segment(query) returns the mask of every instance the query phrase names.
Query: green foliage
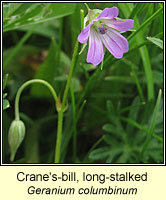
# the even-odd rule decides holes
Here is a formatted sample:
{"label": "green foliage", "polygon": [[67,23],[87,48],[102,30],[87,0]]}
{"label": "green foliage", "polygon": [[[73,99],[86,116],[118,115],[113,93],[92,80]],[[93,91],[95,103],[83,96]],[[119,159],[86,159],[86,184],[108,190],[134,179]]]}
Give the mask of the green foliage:
{"label": "green foliage", "polygon": [[160,39],[153,37],[147,37],[147,41],[148,40],[160,48],[163,49],[163,41]]}
{"label": "green foliage", "polygon": [[[125,19],[129,18],[134,20],[134,25],[133,30],[122,34],[129,40],[129,52],[125,53],[123,59],[116,59],[106,50],[103,65],[95,67],[91,64],[86,63],[86,58],[88,50],[88,44],[81,54],[76,56],[76,64],[73,75],[66,107],[67,109],[64,115],[61,154],[61,163],[163,163],[163,97],[164,93],[163,84],[163,8],[161,3],[115,3],[88,3],[89,7],[93,9],[102,9],[115,6],[119,9],[119,18]],[[13,119],[14,113],[14,101],[18,88],[25,82],[30,79],[39,78],[48,81],[56,90],[59,100],[61,100],[70,69],[74,45],[82,26],[80,11],[82,8],[86,17],[87,9],[83,3],[3,3],[3,107],[5,110],[3,116],[3,163],[10,163],[10,155],[7,138],[10,123]],[[20,115],[26,126],[26,133],[25,140],[19,148],[16,155],[15,163],[53,163],[56,142],[57,116],[55,106],[52,102],[52,97],[47,89],[35,83],[28,89],[24,91],[20,100]],[[79,44],[79,52],[83,45]],[[9,74],[8,80],[5,74]],[[9,102],[13,106],[9,107]]]}
{"label": "green foliage", "polygon": [[[3,110],[4,110],[10,107],[10,103],[9,102],[6,98],[7,97],[7,93],[3,93]],[[7,82],[8,78],[8,74],[6,74],[3,79],[3,90],[4,92]]]}
{"label": "green foliage", "polygon": [[[146,123],[141,121],[138,123],[139,120],[147,115],[147,113],[143,111],[149,105],[144,105],[143,109],[135,106],[139,101],[138,97],[133,101],[132,106],[129,110],[129,114],[126,118],[122,117],[118,111],[117,111],[116,115],[119,115],[118,119],[114,113],[110,113],[108,108],[109,117],[111,124],[105,124],[102,129],[108,133],[103,136],[105,144],[103,147],[100,147],[90,152],[89,159],[96,160],[105,160],[106,163],[113,163],[111,162],[120,163],[144,163],[148,162],[152,159],[156,160],[157,163],[163,162],[162,151],[162,145],[163,141],[162,139],[162,135],[156,137],[156,120],[159,113],[159,106],[161,102],[161,91],[160,89],[156,104],[154,108],[153,115],[146,119]],[[156,157],[157,156],[148,150],[153,148],[149,143],[154,145],[160,155]],[[158,121],[159,127],[162,128],[160,124],[163,124],[163,119],[161,115],[159,116],[161,117]],[[122,126],[122,122],[126,122],[128,123],[126,127]],[[113,122],[113,118],[117,120]],[[114,124],[115,123],[119,126],[115,126]],[[145,157],[146,154],[146,159]]]}
{"label": "green foliage", "polygon": [[8,4],[4,4],[5,13],[3,17],[3,32],[15,29],[19,29],[19,28],[34,24],[42,23],[51,20],[63,17],[69,15],[73,13],[75,8],[75,3],[70,4],[54,3],[6,3]]}
{"label": "green foliage", "polygon": [[[7,99],[6,100],[4,96],[3,101],[3,110],[4,110],[10,107],[9,101]],[[6,96],[6,95],[5,94],[5,96]]]}

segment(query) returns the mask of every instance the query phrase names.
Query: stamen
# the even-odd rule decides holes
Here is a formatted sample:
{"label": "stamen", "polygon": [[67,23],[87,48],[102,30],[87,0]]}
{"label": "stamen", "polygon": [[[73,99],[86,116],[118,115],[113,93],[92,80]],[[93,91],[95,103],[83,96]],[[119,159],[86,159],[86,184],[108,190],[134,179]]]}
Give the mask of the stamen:
{"label": "stamen", "polygon": [[105,34],[107,30],[106,26],[105,28],[103,23],[102,25],[101,23],[101,27],[98,28],[98,29],[101,34]]}

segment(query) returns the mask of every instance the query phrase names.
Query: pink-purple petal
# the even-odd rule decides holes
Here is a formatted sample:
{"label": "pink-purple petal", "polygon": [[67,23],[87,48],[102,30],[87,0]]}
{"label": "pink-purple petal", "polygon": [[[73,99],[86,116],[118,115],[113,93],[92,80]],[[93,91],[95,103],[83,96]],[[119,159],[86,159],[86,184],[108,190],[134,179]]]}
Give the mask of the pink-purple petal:
{"label": "pink-purple petal", "polygon": [[96,66],[102,61],[104,56],[103,45],[101,40],[98,34],[99,33],[96,33],[93,29],[91,30],[90,31],[89,42],[89,46],[87,58],[87,62],[90,63],[91,63]]}
{"label": "pink-purple petal", "polygon": [[101,19],[112,19],[117,17],[119,12],[117,7],[114,7],[110,8],[105,8],[100,14],[94,21],[97,21]]}
{"label": "pink-purple petal", "polygon": [[113,28],[119,31],[127,31],[131,29],[132,27],[133,29],[134,20],[130,19],[119,20],[115,19],[103,19],[103,21],[102,19],[103,23],[111,28]]}
{"label": "pink-purple petal", "polygon": [[93,23],[92,21],[91,23],[82,30],[78,37],[78,41],[81,43],[83,43],[87,42],[90,32],[90,28]]}
{"label": "pink-purple petal", "polygon": [[128,40],[118,32],[110,28],[108,28],[108,32],[109,30],[111,32],[111,36],[114,41],[116,41],[116,42],[121,49],[125,54],[126,51],[127,53],[129,49]]}
{"label": "pink-purple petal", "polygon": [[121,34],[114,30],[108,28],[107,32],[103,35],[101,36],[100,34],[100,37],[102,41],[105,46],[114,57],[119,59],[122,58],[124,53],[128,51],[128,42]]}

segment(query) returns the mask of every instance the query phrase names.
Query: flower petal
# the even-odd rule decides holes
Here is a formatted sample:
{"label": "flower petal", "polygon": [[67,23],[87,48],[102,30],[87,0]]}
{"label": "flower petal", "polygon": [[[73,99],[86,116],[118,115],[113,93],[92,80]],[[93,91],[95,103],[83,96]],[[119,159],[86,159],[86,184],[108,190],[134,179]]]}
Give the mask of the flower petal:
{"label": "flower petal", "polygon": [[123,53],[127,52],[129,48],[128,47],[128,43],[127,39],[122,36],[121,34],[114,30],[110,28],[108,28],[106,33],[102,35],[100,35],[100,37],[105,46],[110,52],[114,57],[118,58],[118,59],[123,57]]}
{"label": "flower petal", "polygon": [[90,31],[89,42],[89,46],[87,58],[87,62],[90,63],[91,63],[96,66],[102,61],[104,56],[103,45],[98,33],[96,32],[92,29]]}
{"label": "flower petal", "polygon": [[117,17],[119,12],[117,7],[114,7],[110,8],[105,8],[100,14],[94,21],[98,21],[100,19],[112,19]]}
{"label": "flower petal", "polygon": [[108,20],[110,19],[103,19],[102,22],[106,25],[119,31],[127,31],[131,29],[132,27],[133,29],[133,26],[134,20],[130,19],[125,19],[121,21],[122,20],[112,19]]}
{"label": "flower petal", "polygon": [[90,28],[93,23],[92,21],[91,23],[82,30],[78,37],[78,41],[81,43],[83,43],[87,42],[89,36],[90,30]]}

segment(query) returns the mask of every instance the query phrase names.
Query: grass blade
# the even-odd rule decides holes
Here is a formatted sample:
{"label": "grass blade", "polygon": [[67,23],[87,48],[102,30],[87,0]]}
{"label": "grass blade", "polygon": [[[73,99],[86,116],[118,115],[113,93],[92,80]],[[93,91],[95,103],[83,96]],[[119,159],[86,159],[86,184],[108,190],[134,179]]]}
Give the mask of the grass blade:
{"label": "grass blade", "polygon": [[124,63],[128,64],[130,67],[132,71],[133,75],[133,80],[135,81],[139,95],[142,102],[145,102],[145,97],[144,99],[143,91],[139,82],[139,80],[137,74],[135,70],[136,67],[134,63],[131,62],[126,59],[123,59]]}
{"label": "grass blade", "polygon": [[[154,85],[152,72],[151,63],[147,47],[145,46],[144,46],[139,49],[140,53],[144,68],[146,78],[147,82],[147,89],[148,97],[148,101],[153,100],[154,96]],[[144,27],[148,24],[158,16],[162,10],[162,8],[156,12],[147,20],[140,26],[139,23],[139,21],[136,17],[134,21],[134,26],[137,30],[137,31],[132,33],[127,39],[130,40],[139,32],[140,32],[139,37],[136,37],[136,43],[138,44],[142,44],[144,41],[145,43],[144,38],[142,34],[143,33],[139,31],[143,29],[143,27]],[[118,3],[120,4],[117,5],[122,6],[122,10],[125,10],[124,14],[127,19],[128,17],[132,11],[133,7],[134,8],[133,4],[129,3],[123,4]]]}
{"label": "grass blade", "polygon": [[160,88],[158,95],[156,103],[154,110],[151,124],[149,128],[147,137],[141,152],[139,158],[139,162],[140,162],[149,144],[151,140],[155,129],[157,118],[157,116],[158,112],[161,99],[161,96],[162,92]]}
{"label": "grass blade", "polygon": [[132,11],[128,18],[131,19],[132,19],[137,15],[138,17],[139,14],[144,8],[146,4],[144,2],[143,4],[137,3],[135,7]]}
{"label": "grass blade", "polygon": [[19,42],[14,48],[11,53],[7,58],[8,59],[4,60],[3,68],[4,67],[5,68],[10,61],[12,58],[13,60],[13,58],[19,50],[28,39],[31,35],[32,33],[32,31],[28,31],[22,38]]}
{"label": "grass blade", "polygon": [[128,38],[128,40],[131,40],[134,36],[135,38],[136,33],[137,34],[145,27],[155,19],[157,18],[160,13],[161,15],[161,13],[163,10],[163,8],[158,9],[151,17],[149,17],[135,32],[133,32]]}
{"label": "grass blade", "polygon": [[163,49],[163,41],[160,39],[153,37],[147,37],[147,40],[151,42],[157,46],[158,47],[162,49]]}
{"label": "grass blade", "polygon": [[[149,134],[149,130],[140,124],[133,120],[129,118],[123,117],[120,118],[120,119],[125,122],[130,123],[130,124],[144,132],[147,132],[145,133]],[[156,135],[153,131],[152,136],[152,137],[156,138],[159,142],[163,142],[163,140],[160,136]]]}

